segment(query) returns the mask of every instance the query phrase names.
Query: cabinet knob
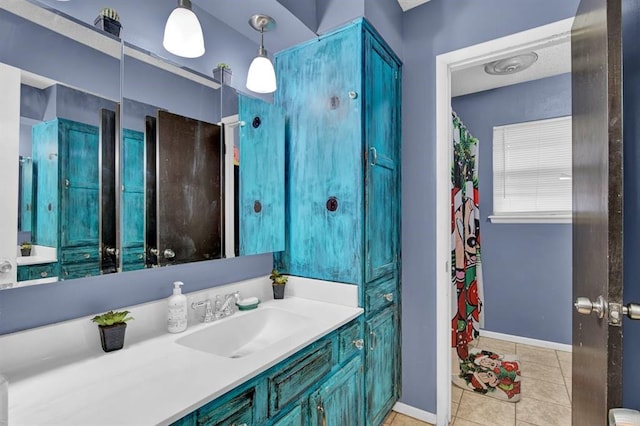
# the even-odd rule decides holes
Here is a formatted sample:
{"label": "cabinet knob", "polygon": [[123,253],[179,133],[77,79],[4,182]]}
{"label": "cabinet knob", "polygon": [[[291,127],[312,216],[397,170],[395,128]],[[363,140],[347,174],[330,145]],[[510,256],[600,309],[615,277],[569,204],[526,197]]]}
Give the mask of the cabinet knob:
{"label": "cabinet knob", "polygon": [[46,278],[48,275],[49,274],[45,271],[42,271],[40,274],[40,275],[42,278]]}
{"label": "cabinet knob", "polygon": [[393,302],[394,298],[394,297],[393,293],[385,293],[387,294],[383,294],[383,298],[387,301],[389,302]]}
{"label": "cabinet knob", "polygon": [[84,253],[83,256],[85,259],[89,259],[91,257],[89,253]]}
{"label": "cabinet knob", "polygon": [[353,344],[356,349],[361,350],[364,348],[364,340],[362,339],[357,339],[352,341]]}
{"label": "cabinet knob", "polygon": [[353,91],[349,91],[348,94],[349,98],[352,99],[356,99],[358,96],[357,92]]}

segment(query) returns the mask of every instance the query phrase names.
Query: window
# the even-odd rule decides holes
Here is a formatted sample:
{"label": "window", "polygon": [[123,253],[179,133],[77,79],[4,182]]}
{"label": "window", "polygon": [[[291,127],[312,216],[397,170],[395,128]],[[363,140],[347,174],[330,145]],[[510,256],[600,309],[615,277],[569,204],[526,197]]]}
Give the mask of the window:
{"label": "window", "polygon": [[558,118],[494,127],[493,136],[493,215],[489,218],[495,223],[507,223],[511,222],[524,223],[570,223],[572,206],[572,185],[571,116]]}

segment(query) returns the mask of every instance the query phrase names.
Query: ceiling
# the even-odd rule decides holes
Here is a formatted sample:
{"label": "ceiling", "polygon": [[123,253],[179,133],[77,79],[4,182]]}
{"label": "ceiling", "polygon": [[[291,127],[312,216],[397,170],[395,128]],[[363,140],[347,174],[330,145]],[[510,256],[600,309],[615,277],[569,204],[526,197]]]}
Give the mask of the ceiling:
{"label": "ceiling", "polygon": [[406,11],[413,8],[425,3],[429,1],[430,0],[398,0],[398,2],[404,11]]}
{"label": "ceiling", "polygon": [[490,61],[511,57],[521,53],[533,51],[538,55],[538,60],[529,68],[517,73],[509,75],[490,75],[484,72],[484,63],[453,71],[451,78],[451,96],[453,97],[525,82],[561,74],[571,72],[571,50],[570,37],[563,37],[520,52],[512,52],[507,55],[497,56]]}

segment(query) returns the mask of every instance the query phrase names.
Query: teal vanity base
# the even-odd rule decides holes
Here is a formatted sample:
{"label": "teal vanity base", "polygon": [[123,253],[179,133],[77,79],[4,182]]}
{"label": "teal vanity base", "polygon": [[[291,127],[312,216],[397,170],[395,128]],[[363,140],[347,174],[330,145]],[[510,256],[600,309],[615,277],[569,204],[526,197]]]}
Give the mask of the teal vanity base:
{"label": "teal vanity base", "polygon": [[314,425],[364,425],[363,368],[363,329],[362,318],[358,318],[308,346],[256,377],[173,423],[177,426],[228,425],[266,425],[291,426]]}

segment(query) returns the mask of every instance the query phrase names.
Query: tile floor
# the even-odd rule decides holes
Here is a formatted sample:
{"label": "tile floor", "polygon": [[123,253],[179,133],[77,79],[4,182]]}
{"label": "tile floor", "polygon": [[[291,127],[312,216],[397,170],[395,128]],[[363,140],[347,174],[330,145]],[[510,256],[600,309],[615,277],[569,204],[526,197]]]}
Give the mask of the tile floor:
{"label": "tile floor", "polygon": [[[522,396],[520,402],[516,403],[505,402],[452,386],[452,420],[450,424],[454,426],[533,426],[571,426],[571,353],[546,349],[505,341],[480,337],[478,347],[500,353],[513,353],[518,354],[521,362],[522,386]],[[384,426],[416,426],[429,424],[392,411],[383,422]]]}

